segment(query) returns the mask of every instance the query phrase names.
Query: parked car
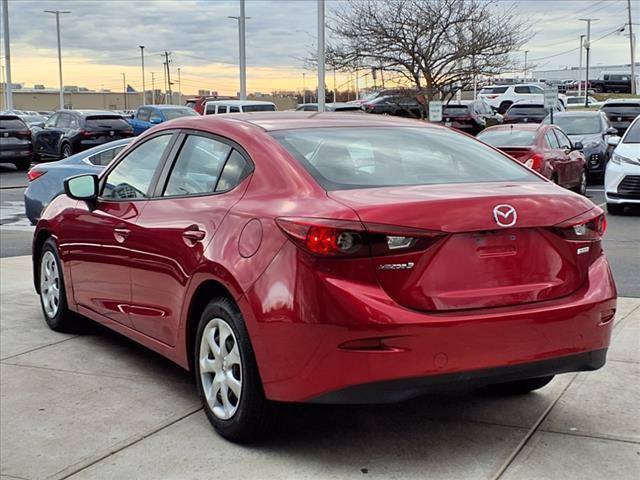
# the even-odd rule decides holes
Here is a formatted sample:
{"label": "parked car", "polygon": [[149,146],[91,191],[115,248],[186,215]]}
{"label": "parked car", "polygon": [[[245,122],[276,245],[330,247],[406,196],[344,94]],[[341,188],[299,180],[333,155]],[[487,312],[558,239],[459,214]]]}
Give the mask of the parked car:
{"label": "parked car", "polygon": [[[580,108],[584,108],[585,104],[585,96],[568,96],[566,106],[567,109]],[[591,96],[587,96],[588,107],[600,107],[605,103],[599,101]]]}
{"label": "parked car", "polygon": [[53,199],[64,192],[64,180],[75,175],[90,173],[100,173],[113,159],[122,150],[131,143],[133,137],[130,137],[103,144],[81,152],[59,161],[36,165],[31,168],[27,175],[29,183],[24,193],[24,202],[26,215],[30,222],[35,225],[40,217],[43,210]]}
{"label": "parked car", "polygon": [[[574,144],[579,142],[583,146],[582,151],[587,161],[587,171],[590,178],[597,178],[601,181],[611,154],[612,149],[608,144],[609,138],[617,135],[617,130],[612,127],[606,115],[600,111],[583,111],[581,112],[561,112],[554,114],[553,123],[562,129]],[[544,119],[544,123],[550,123],[550,117],[548,116]]]}
{"label": "parked car", "polygon": [[489,104],[482,100],[475,101],[469,101],[451,102],[443,107],[443,123],[446,127],[450,127],[474,135],[486,128],[503,122],[503,116],[493,111]]}
{"label": "parked car", "polygon": [[381,90],[373,91],[365,95],[359,99],[350,101],[349,103],[359,104],[361,105],[365,103],[371,102],[379,97],[387,97],[394,96],[398,97],[415,98],[421,93],[417,90],[405,88],[400,88],[390,89],[386,88]]}
{"label": "parked car", "polygon": [[12,114],[0,114],[0,163],[11,163],[15,165],[18,170],[27,171],[32,160],[33,151],[32,142],[32,133],[29,127],[18,115]]}
{"label": "parked car", "polygon": [[[357,111],[362,111],[360,104],[340,102],[330,103],[325,104],[325,111],[329,111],[342,112],[348,111],[352,112]],[[297,106],[296,111],[318,111],[318,103],[307,103],[305,104],[301,104]]]}
{"label": "parked car", "polygon": [[47,120],[46,117],[39,115],[20,115],[19,117],[27,124],[30,129],[32,129],[35,127],[42,128]]}
{"label": "parked car", "polygon": [[[482,88],[477,97],[486,101],[490,104],[492,108],[503,114],[509,109],[509,107],[517,101],[524,100],[541,103],[544,101],[544,89],[540,85],[534,84],[517,84],[513,85],[493,85]],[[558,96],[559,102],[566,106],[566,95],[560,93]]]}
{"label": "parked car", "polygon": [[[538,123],[542,122],[549,112],[542,102],[526,101],[518,101],[510,106],[506,113],[504,115],[504,123]],[[555,113],[564,111],[562,104],[558,102],[558,103],[554,109],[554,116]]]}
{"label": "parked car", "polygon": [[207,101],[224,100],[232,100],[235,98],[231,97],[209,96],[197,96],[192,98],[188,98],[185,103],[185,107],[186,106],[193,109],[202,116],[204,113],[204,107]]}
{"label": "parked car", "polygon": [[163,122],[184,116],[194,116],[199,114],[192,109],[187,107],[171,105],[145,105],[139,107],[136,111],[132,119],[128,121],[134,131],[134,135],[138,135],[155,125]]}
{"label": "parked car", "polygon": [[631,93],[631,75],[627,72],[603,72],[597,80],[591,80],[591,87],[595,92],[602,93]]}
{"label": "parked car", "polygon": [[585,158],[581,151],[583,145],[579,142],[572,143],[562,130],[554,125],[519,124],[497,126],[486,129],[477,136],[478,139],[503,151],[558,185],[572,190],[582,195],[586,195],[587,181],[587,168]]}
{"label": "parked car", "polygon": [[612,99],[608,100],[602,105],[601,109],[607,116],[612,126],[617,129],[619,134],[623,135],[626,130],[631,123],[640,113],[640,98],[635,98],[631,99]]}
{"label": "parked car", "polygon": [[505,154],[459,132],[415,120],[346,113],[325,114],[280,112],[180,118],[143,133],[100,175],[81,175],[65,180],[65,193],[51,202],[37,224],[33,245],[34,282],[47,324],[54,330],[71,330],[81,313],[147,346],[193,372],[206,416],[221,435],[236,442],[254,439],[266,426],[272,402],[364,403],[397,401],[419,395],[439,384],[492,385],[496,392],[521,394],[547,385],[557,373],[597,369],[605,364],[616,307],[616,288],[601,246],[605,213],[588,199],[563,190]]}
{"label": "parked car", "polygon": [[605,194],[607,210],[612,215],[622,214],[625,206],[640,205],[640,116],[635,119],[622,137],[609,137],[609,144],[615,148],[611,158],[607,165],[605,176]]}
{"label": "parked car", "polygon": [[414,96],[409,96],[386,95],[382,96],[378,96],[370,100],[364,101],[361,105],[363,111],[369,113],[407,117],[420,118],[424,109]]}
{"label": "parked car", "polygon": [[234,113],[262,112],[269,111],[276,111],[277,107],[273,102],[248,100],[216,100],[216,101],[207,101],[204,108],[204,115]]}
{"label": "parked car", "polygon": [[133,129],[122,116],[108,111],[90,110],[58,110],[45,123],[44,128],[35,132],[33,136],[34,152],[39,158],[65,158],[82,151],[118,139],[130,137],[134,135]]}

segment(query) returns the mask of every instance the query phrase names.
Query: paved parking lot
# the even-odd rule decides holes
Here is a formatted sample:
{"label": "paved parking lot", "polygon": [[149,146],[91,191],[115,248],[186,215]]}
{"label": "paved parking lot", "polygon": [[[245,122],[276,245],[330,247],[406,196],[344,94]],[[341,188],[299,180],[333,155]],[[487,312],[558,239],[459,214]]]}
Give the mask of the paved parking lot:
{"label": "paved parking lot", "polygon": [[[640,462],[640,298],[621,297],[607,366],[596,372],[562,375],[538,392],[522,397],[499,398],[474,390],[428,396],[395,405],[357,407],[295,405],[279,408],[276,426],[268,439],[254,446],[234,446],[214,434],[201,410],[190,376],[165,359],[112,332],[91,323],[78,335],[59,334],[46,329],[32,285],[29,253],[31,230],[21,213],[21,191],[18,173],[0,177],[0,242],[2,249],[0,264],[0,478],[162,479],[237,478],[331,478],[530,479],[637,478]],[[611,218],[606,248],[623,295],[640,297],[638,234],[640,226],[637,216]],[[597,186],[589,192],[596,203],[603,197]]]}

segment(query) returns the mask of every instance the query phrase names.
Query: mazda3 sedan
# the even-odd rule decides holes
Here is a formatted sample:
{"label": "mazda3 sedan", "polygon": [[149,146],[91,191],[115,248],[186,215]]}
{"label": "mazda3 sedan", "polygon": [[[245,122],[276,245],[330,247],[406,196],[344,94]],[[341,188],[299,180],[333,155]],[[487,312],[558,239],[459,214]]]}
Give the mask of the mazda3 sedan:
{"label": "mazda3 sedan", "polygon": [[207,416],[220,435],[235,441],[249,441],[265,430],[274,402],[375,403],[403,400],[455,382],[485,386],[504,393],[524,393],[544,386],[558,373],[599,369],[604,365],[616,307],[616,288],[600,243],[606,224],[602,210],[583,197],[557,186],[505,154],[466,135],[415,120],[344,113],[271,112],[225,116],[186,117],[166,122],[142,134],[99,175],[81,175],[65,180],[65,193],[49,203],[37,225],[33,245],[34,280],[47,324],[55,330],[70,330],[82,314],[152,349],[192,372]]}

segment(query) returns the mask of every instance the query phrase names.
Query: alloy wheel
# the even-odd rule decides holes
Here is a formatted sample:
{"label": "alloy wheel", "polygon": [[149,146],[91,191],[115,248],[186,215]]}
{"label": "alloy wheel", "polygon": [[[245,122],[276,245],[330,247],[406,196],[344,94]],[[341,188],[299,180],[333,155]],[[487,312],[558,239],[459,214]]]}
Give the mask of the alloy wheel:
{"label": "alloy wheel", "polygon": [[581,175],[580,182],[579,193],[582,195],[586,195],[587,189],[587,175],[585,171],[583,170]]}
{"label": "alloy wheel", "polygon": [[229,420],[239,408],[242,391],[242,362],[240,354],[240,347],[231,326],[224,320],[220,318],[213,318],[208,322],[203,331],[199,352],[200,379],[206,401],[214,415],[221,420]]}
{"label": "alloy wheel", "polygon": [[65,145],[63,148],[62,152],[62,156],[63,158],[67,158],[71,156],[71,149],[69,145]]}
{"label": "alloy wheel", "polygon": [[40,269],[40,293],[43,307],[48,318],[54,318],[58,311],[60,304],[60,279],[58,265],[56,259],[51,251],[46,251],[42,257]]}

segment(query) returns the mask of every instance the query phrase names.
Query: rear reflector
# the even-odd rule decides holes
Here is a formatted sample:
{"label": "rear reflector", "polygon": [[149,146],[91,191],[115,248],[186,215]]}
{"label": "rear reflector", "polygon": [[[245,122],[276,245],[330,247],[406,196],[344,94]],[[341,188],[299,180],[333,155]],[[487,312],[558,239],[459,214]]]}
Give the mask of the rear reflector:
{"label": "rear reflector", "polygon": [[31,182],[39,178],[44,175],[47,171],[45,170],[40,170],[32,169],[27,172],[28,181]]}

